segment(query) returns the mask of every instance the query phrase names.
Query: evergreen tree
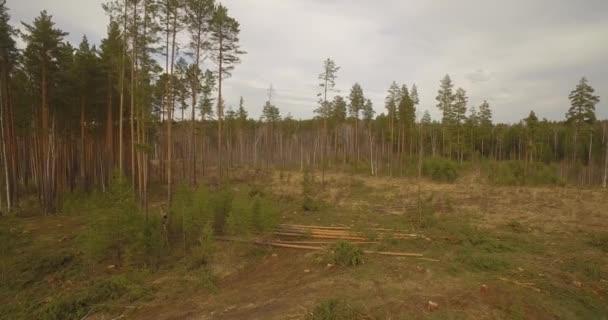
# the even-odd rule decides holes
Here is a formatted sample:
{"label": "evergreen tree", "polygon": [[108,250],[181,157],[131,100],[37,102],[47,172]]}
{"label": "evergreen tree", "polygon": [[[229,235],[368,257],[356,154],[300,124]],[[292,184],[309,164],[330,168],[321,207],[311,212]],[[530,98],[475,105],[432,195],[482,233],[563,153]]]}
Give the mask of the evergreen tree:
{"label": "evergreen tree", "polygon": [[399,120],[402,125],[406,128],[413,128],[416,118],[416,109],[414,101],[411,96],[411,95],[408,91],[407,86],[403,85],[400,91],[399,103],[398,108]]}
{"label": "evergreen tree", "polygon": [[479,106],[479,110],[478,115],[480,125],[485,126],[487,127],[492,125],[492,112],[489,104],[485,99],[484,102]]}
{"label": "evergreen tree", "polygon": [[365,102],[365,98],[361,86],[356,82],[351,89],[349,97],[350,102],[348,106],[349,117],[356,120],[359,119],[360,113],[364,106]]}
{"label": "evergreen tree", "polygon": [[199,104],[199,111],[202,119],[214,119],[213,104],[214,99],[213,96],[213,91],[215,91],[216,79],[214,74],[210,70],[206,70],[203,77],[203,83],[201,89],[202,97]]}
{"label": "evergreen tree", "polygon": [[238,118],[241,122],[245,122],[248,118],[248,112],[245,110],[244,105],[244,101],[243,97],[240,97],[239,106],[239,107],[237,111],[237,120]]}
{"label": "evergreen tree", "polygon": [[373,105],[370,99],[366,99],[365,103],[362,110],[362,119],[369,122],[374,119],[374,116],[375,112],[373,108]]}
{"label": "evergreen tree", "polygon": [[222,178],[222,122],[223,113],[222,102],[223,102],[222,91],[223,80],[229,77],[236,64],[240,63],[239,56],[246,53],[240,49],[239,39],[240,27],[238,21],[229,16],[227,8],[220,4],[216,8],[210,23],[210,29],[211,33],[210,40],[211,59],[218,65],[218,101],[217,105],[218,127],[217,145],[218,149],[218,166],[220,181]]}
{"label": "evergreen tree", "polygon": [[414,83],[411,88],[410,97],[415,107],[419,105],[419,96],[417,87]]}
{"label": "evergreen tree", "polygon": [[338,95],[334,97],[333,101],[331,102],[332,108],[331,118],[332,118],[337,121],[342,122],[346,119],[347,108],[347,104],[343,97]]}
{"label": "evergreen tree", "polygon": [[335,81],[337,78],[337,73],[340,69],[340,67],[336,65],[335,61],[329,58],[324,61],[323,65],[323,69],[322,73],[318,76],[320,92],[318,94],[320,107],[314,111],[322,118],[325,119],[330,116],[331,112],[331,107],[327,99],[328,93],[333,91],[335,87]]}
{"label": "evergreen tree", "polygon": [[261,120],[268,123],[275,123],[280,121],[281,119],[280,112],[278,108],[272,104],[271,103],[270,101],[266,101],[266,102],[263,107],[262,113]]}
{"label": "evergreen tree", "polygon": [[22,23],[25,29],[23,36],[26,46],[24,53],[24,67],[28,76],[32,81],[33,86],[39,94],[38,104],[41,108],[36,111],[35,128],[39,128],[40,141],[37,160],[42,170],[38,170],[39,196],[45,213],[53,212],[55,208],[55,197],[56,189],[55,176],[51,166],[55,162],[50,151],[54,143],[53,139],[54,135],[50,128],[56,107],[51,109],[51,102],[58,101],[56,92],[51,89],[58,86],[61,80],[60,72],[65,66],[61,63],[66,61],[66,53],[71,49],[63,43],[64,38],[68,33],[56,28],[51,16],[46,11],[42,11],[32,24]]}
{"label": "evergreen tree", "polygon": [[430,112],[427,110],[425,110],[421,119],[421,123],[428,125],[432,123],[432,120]]}
{"label": "evergreen tree", "polygon": [[573,123],[577,126],[583,123],[593,123],[596,119],[595,110],[595,106],[599,101],[599,96],[594,95],[594,90],[588,83],[588,81],[584,76],[579,82],[575,89],[570,93],[569,98],[571,106],[566,114],[566,118],[569,123]]}
{"label": "evergreen tree", "polygon": [[[9,24],[10,18],[6,4],[6,0],[0,0],[0,161],[2,164],[2,172],[4,176],[4,181],[0,181],[5,185],[6,205],[7,211],[11,212],[12,203],[17,191],[17,173],[15,153],[16,143],[13,131],[14,122],[12,106],[14,101],[10,98],[11,91],[9,85],[18,57],[18,53],[15,41],[13,37],[17,35],[17,31]],[[0,193],[0,212],[2,209],[2,196]]]}
{"label": "evergreen tree", "polygon": [[437,95],[436,99],[438,102],[437,107],[442,113],[442,122],[448,124],[452,123],[454,119],[453,106],[454,101],[455,97],[452,91],[453,89],[453,84],[448,74],[440,81],[440,88]]}

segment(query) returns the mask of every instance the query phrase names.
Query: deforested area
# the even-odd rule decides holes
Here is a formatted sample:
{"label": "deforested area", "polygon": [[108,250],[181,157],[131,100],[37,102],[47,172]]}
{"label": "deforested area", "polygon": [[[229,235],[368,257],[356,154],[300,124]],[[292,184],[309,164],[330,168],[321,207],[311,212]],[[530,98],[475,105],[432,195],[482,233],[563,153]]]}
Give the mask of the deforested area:
{"label": "deforested area", "polygon": [[608,319],[608,111],[601,97],[608,90],[607,23],[601,16],[608,4],[541,0],[534,3],[407,1],[366,2],[338,1],[99,0],[79,1],[0,0],[0,319],[74,319],[78,320],[167,319]]}

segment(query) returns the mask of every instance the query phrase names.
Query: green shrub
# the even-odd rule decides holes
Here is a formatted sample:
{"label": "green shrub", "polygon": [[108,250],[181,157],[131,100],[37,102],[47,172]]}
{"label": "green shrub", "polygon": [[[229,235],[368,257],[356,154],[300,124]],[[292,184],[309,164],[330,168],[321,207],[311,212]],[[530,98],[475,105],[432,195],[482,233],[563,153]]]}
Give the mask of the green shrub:
{"label": "green shrub", "polygon": [[213,229],[210,222],[203,227],[198,240],[198,244],[194,247],[191,253],[191,266],[194,268],[198,268],[202,266],[207,265],[211,260],[215,250],[214,242]]}
{"label": "green shrub", "polygon": [[278,222],[278,211],[274,205],[273,202],[257,194],[251,197],[243,193],[235,196],[231,208],[227,221],[227,225],[228,233],[235,235],[249,234],[251,232],[265,232],[274,228]]}
{"label": "green shrub", "polygon": [[53,300],[43,308],[37,311],[40,313],[37,318],[48,320],[58,320],[81,319],[87,314],[92,311],[104,308],[104,303],[122,299],[132,302],[142,298],[148,293],[148,290],[141,286],[130,281],[125,276],[117,276],[97,282],[83,290],[67,296],[62,296]]}
{"label": "green shrub", "polygon": [[317,199],[317,192],[316,188],[314,175],[309,167],[305,167],[303,172],[302,189],[302,209],[305,211],[311,211],[309,212],[317,211],[321,208]]}
{"label": "green shrub", "polygon": [[226,221],[226,233],[233,235],[244,235],[248,234],[251,230],[252,226],[252,217],[250,207],[251,198],[245,194],[236,194],[232,201],[231,208]]}
{"label": "green shrub", "polygon": [[364,263],[363,255],[363,251],[358,247],[351,243],[347,241],[338,241],[332,248],[331,253],[331,257],[330,259],[333,264],[347,267],[360,265]]}
{"label": "green shrub", "polygon": [[606,253],[608,253],[608,232],[599,232],[601,233],[596,233],[592,234],[590,238],[587,242],[590,246],[594,247]]}
{"label": "green shrub", "polygon": [[538,162],[528,163],[521,161],[502,161],[488,164],[486,168],[488,176],[488,180],[495,185],[514,186],[519,186],[528,185],[532,186],[545,185],[560,185],[564,183],[562,179],[558,176],[558,169],[554,166]]}
{"label": "green shrub", "polygon": [[444,182],[454,182],[458,177],[459,164],[453,161],[445,159],[439,158],[433,158],[431,159],[424,159],[422,166],[422,174],[427,177],[435,181]]}
{"label": "green shrub", "polygon": [[306,318],[308,320],[348,320],[359,319],[361,318],[358,312],[352,307],[345,302],[340,300],[334,299],[329,299],[319,303],[311,310]]}
{"label": "green shrub", "polygon": [[474,271],[489,272],[505,270],[509,267],[509,263],[504,259],[496,254],[492,254],[481,252],[476,252],[468,248],[459,252],[456,260]]}
{"label": "green shrub", "polygon": [[137,265],[144,266],[157,264],[163,248],[162,233],[162,225],[160,219],[153,216],[147,218],[138,210],[133,193],[126,179],[116,175],[111,182],[110,189],[96,207],[89,212],[87,230],[82,242],[85,256],[92,263],[108,260],[117,265]]}
{"label": "green shrub", "polygon": [[255,231],[260,232],[266,232],[273,229],[278,223],[279,217],[279,213],[273,202],[263,198],[259,196],[253,198],[251,205],[251,215],[252,225]]}
{"label": "green shrub", "polygon": [[213,214],[214,228],[215,232],[219,234],[224,234],[226,230],[226,221],[232,208],[232,204],[234,196],[231,190],[227,188],[221,190],[210,195],[209,202],[210,207]]}

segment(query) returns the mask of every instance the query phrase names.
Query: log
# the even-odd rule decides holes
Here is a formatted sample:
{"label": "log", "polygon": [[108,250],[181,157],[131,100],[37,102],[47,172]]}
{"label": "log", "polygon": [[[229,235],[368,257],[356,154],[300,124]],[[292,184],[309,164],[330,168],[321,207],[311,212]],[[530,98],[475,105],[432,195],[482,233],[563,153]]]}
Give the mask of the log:
{"label": "log", "polygon": [[[294,244],[275,242],[261,241],[256,240],[252,241],[232,238],[224,237],[219,237],[215,239],[226,241],[244,242],[259,245],[266,245],[275,247],[296,249],[309,250],[313,250],[318,251],[327,249],[325,247],[310,246],[306,245]],[[423,257],[423,254],[413,253],[390,252],[374,251],[367,250],[363,253],[370,254],[374,254],[390,256],[407,257],[419,257],[417,258]],[[426,260],[432,260],[431,258]]]}
{"label": "log", "polygon": [[343,227],[335,226],[337,227],[331,226],[311,226],[307,225],[289,224],[282,224],[279,226],[284,227],[302,228],[311,229],[319,229],[338,230],[350,230],[350,227]]}
{"label": "log", "polygon": [[283,232],[276,232],[273,234],[281,236],[298,237],[305,237],[321,239],[333,239],[346,240],[365,241],[370,239],[359,237],[341,236],[333,235],[313,234],[309,234],[309,235],[297,233]]}
{"label": "log", "polygon": [[271,242],[253,242],[256,244],[263,245],[267,245],[276,247],[289,248],[297,249],[312,250],[324,250],[324,248],[322,247],[309,246],[301,245],[290,244]]}
{"label": "log", "polygon": [[410,257],[423,257],[423,254],[413,253],[408,253],[392,252],[372,251],[367,251],[367,250],[363,252],[367,254],[374,254],[391,256]]}
{"label": "log", "polygon": [[[337,242],[333,241],[292,241],[278,240],[274,242],[280,243],[293,244],[334,244]],[[375,241],[353,241],[350,243],[355,244],[379,244],[379,242]]]}

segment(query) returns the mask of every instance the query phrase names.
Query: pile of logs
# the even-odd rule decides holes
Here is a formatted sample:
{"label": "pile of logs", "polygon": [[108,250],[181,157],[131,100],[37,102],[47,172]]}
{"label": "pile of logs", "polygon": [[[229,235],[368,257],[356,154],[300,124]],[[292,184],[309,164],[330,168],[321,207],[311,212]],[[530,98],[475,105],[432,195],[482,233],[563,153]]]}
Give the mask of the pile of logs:
{"label": "pile of logs", "polygon": [[[298,238],[307,240],[282,240],[280,239],[267,241],[259,240],[242,240],[233,238],[219,237],[217,240],[242,242],[275,247],[308,250],[325,250],[329,246],[339,240],[345,240],[357,245],[374,244],[380,244],[378,240],[385,236],[390,236],[394,239],[410,239],[419,238],[431,240],[423,235],[397,232],[389,229],[375,228],[369,229],[365,232],[355,231],[348,227],[310,226],[304,225],[282,224],[275,230],[274,235],[281,237]],[[364,250],[363,253],[405,257],[415,257],[426,260],[435,261],[439,260],[424,258],[422,254],[416,253],[390,252],[380,251]]]}
{"label": "pile of logs", "polygon": [[323,239],[346,240],[353,242],[375,243],[380,239],[387,236],[393,239],[407,239],[422,238],[427,240],[431,240],[423,235],[408,233],[394,232],[393,230],[381,228],[372,228],[367,230],[367,232],[360,232],[354,231],[349,227],[336,227],[316,226],[298,225],[282,224],[275,230],[275,235],[285,237],[309,238],[318,239]]}

